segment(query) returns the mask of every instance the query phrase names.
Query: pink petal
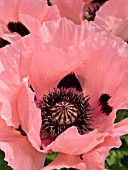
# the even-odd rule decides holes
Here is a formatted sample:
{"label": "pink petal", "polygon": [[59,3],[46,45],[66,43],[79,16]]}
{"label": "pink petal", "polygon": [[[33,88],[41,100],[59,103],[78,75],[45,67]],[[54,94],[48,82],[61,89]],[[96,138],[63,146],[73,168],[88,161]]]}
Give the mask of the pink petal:
{"label": "pink petal", "polygon": [[44,94],[47,94],[49,90],[53,90],[52,89],[57,87],[58,84],[63,77],[68,74],[75,68],[79,65],[81,61],[79,61],[77,57],[73,58],[66,53],[64,52],[60,49],[56,48],[53,46],[49,44],[45,44],[40,40],[34,40],[35,45],[34,48],[33,60],[32,61],[30,76],[30,82],[32,83],[32,87],[33,87],[38,98],[42,98]]}
{"label": "pink petal", "polygon": [[32,16],[24,14],[19,14],[19,21],[20,19],[21,23],[25,23],[24,24],[30,32],[31,33],[36,31],[40,29],[41,27],[41,22],[37,19],[32,18]]}
{"label": "pink petal", "polygon": [[[127,108],[128,99],[127,96],[126,92],[128,89],[127,83],[128,71],[127,73],[128,64],[127,53],[128,55],[127,48],[127,44],[125,44],[122,40],[115,38],[115,39],[108,34],[109,35],[102,34],[102,31],[100,35],[100,32],[98,38],[98,32],[96,36],[92,36],[92,34],[89,35],[85,42],[84,41],[75,46],[69,47],[69,52],[71,55],[84,58],[84,63],[83,63],[75,70],[74,71],[76,75],[81,83],[85,96],[89,94],[90,98],[89,102],[92,107],[94,107],[94,111],[92,111],[92,126],[98,129],[100,133],[106,131],[112,134],[113,130],[113,124],[116,114],[117,109],[122,109]],[[107,94],[111,97],[108,103],[112,108],[113,106],[113,112],[108,116],[107,117],[105,113],[102,113],[100,104],[99,99],[102,94]]]}
{"label": "pink petal", "polygon": [[105,112],[104,114],[103,112],[102,114],[101,107],[98,107],[93,105],[94,109],[94,112],[92,112],[92,119],[91,126],[89,126],[93,129],[98,129],[99,132],[102,133],[106,132],[110,134],[113,134],[114,129],[113,124],[116,117],[116,112],[115,110],[110,113],[111,114],[106,116]]}
{"label": "pink petal", "polygon": [[[116,88],[112,97],[108,102],[109,104],[116,108],[116,110],[121,109],[128,109],[128,102],[127,102],[128,100],[127,93],[126,93],[128,86],[127,87],[128,82],[127,78],[128,74],[128,70],[126,70],[125,74],[124,74],[122,79],[120,83],[117,88]],[[126,64],[127,62],[127,57],[126,59]]]}
{"label": "pink petal", "polygon": [[81,26],[75,24],[71,21],[66,19],[67,18],[62,18],[60,19],[55,21],[45,22],[43,24],[38,35],[39,38],[42,38],[42,41],[47,42],[48,42],[55,45],[55,46],[60,48],[66,51],[67,51],[68,46],[70,46],[84,40],[87,36],[87,31],[86,29],[87,25],[86,21],[84,24],[83,22]]}
{"label": "pink petal", "polygon": [[5,69],[9,69],[11,65],[12,66],[17,65],[15,64],[19,62],[20,54],[18,50],[15,46],[15,45],[12,44],[12,45],[7,46],[1,49],[0,52],[0,59],[3,64],[3,65]]}
{"label": "pink petal", "polygon": [[55,168],[59,169],[58,170],[65,167],[66,168],[74,168],[82,170],[86,170],[86,165],[83,163],[81,161],[79,157],[79,156],[68,155],[66,154],[59,153],[57,157],[56,157],[54,161],[53,161],[48,165],[41,170],[57,169]]}
{"label": "pink petal", "polygon": [[[122,38],[126,41],[128,40],[128,35],[127,30],[128,20],[127,22],[128,12],[127,10],[128,6],[128,1],[122,0],[114,1],[116,0],[109,0],[97,11],[95,19],[95,23],[99,25],[100,26],[104,27],[108,30],[112,32],[112,34],[113,34]],[[124,10],[119,10],[122,9]]]}
{"label": "pink petal", "polygon": [[84,135],[80,135],[78,132],[76,127],[71,127],[65,131],[60,135],[56,138],[56,140],[49,145],[44,149],[44,152],[59,152],[69,154],[76,155],[80,155],[89,151],[95,147],[97,145],[102,142],[103,142],[104,138],[107,134],[104,133],[104,134],[97,133],[97,130],[95,130],[89,133]]}
{"label": "pink petal", "polygon": [[0,120],[0,147],[5,153],[5,159],[12,168],[16,170],[26,170],[26,166],[28,170],[40,170],[43,166],[45,158],[45,154],[39,152],[33,148],[27,138],[28,137],[23,136],[18,132],[11,127],[6,126],[5,122],[1,119]]}
{"label": "pink petal", "polygon": [[29,69],[30,69],[30,65],[32,57],[32,52],[33,42],[31,36],[25,36],[14,44],[12,44],[1,49],[0,52],[0,58],[5,69],[7,69],[11,67],[9,66],[14,66],[18,67],[19,71],[19,72],[21,79],[27,75],[28,75]]}
{"label": "pink petal", "polygon": [[114,147],[119,147],[121,145],[121,141],[120,141],[119,137],[113,137],[109,136],[111,137],[106,137],[106,138],[103,143],[100,144],[95,148],[93,150],[82,156],[83,160],[83,161],[86,165],[87,170],[92,170],[99,169],[97,170],[102,170],[106,169],[104,167],[104,162],[106,158],[108,155],[110,149]]}
{"label": "pink petal", "polygon": [[89,23],[86,21],[82,22],[81,25],[77,25],[72,22],[73,21],[68,20],[65,18],[61,18],[61,19],[54,21],[45,22],[43,23],[41,28],[39,32],[37,32],[35,36],[40,39],[44,42],[52,44],[57,47],[62,49],[67,52],[69,46],[76,45],[81,42],[90,37],[90,35],[93,37],[102,36],[107,34],[106,31],[99,29],[95,26],[97,25],[93,23]]}
{"label": "pink petal", "polygon": [[17,40],[21,38],[21,36],[16,33],[11,33],[8,28],[7,26],[9,22],[22,22],[22,24],[29,28],[29,31],[32,32],[39,28],[44,21],[55,20],[61,17],[59,11],[56,6],[49,7],[47,4],[47,1],[35,0],[26,0],[28,1],[20,0],[22,1],[16,0],[10,0],[9,2],[6,0],[2,0],[0,4],[0,10],[1,8],[0,15],[0,19],[1,29],[0,34],[1,32],[1,37],[4,38],[5,36],[5,40],[10,40],[9,42],[13,43]]}
{"label": "pink petal", "polygon": [[[20,86],[20,80],[18,74],[18,70],[14,68],[13,68],[8,71],[9,72],[4,72],[0,74],[0,87],[1,85],[0,91],[1,95],[0,96],[0,100],[2,103],[1,113],[1,117],[6,121],[7,125],[17,127],[19,126],[20,119],[17,110],[15,103],[16,103],[16,97],[18,89]],[[15,77],[14,75],[15,73]]]}
{"label": "pink petal", "polygon": [[67,0],[51,0],[51,3],[56,5],[60,11],[62,17],[65,17],[73,21],[74,23],[79,24],[81,23],[82,19],[82,11],[84,6],[84,2],[81,0],[69,0],[71,1]]}
{"label": "pink petal", "polygon": [[[96,18],[95,19],[96,23],[100,23],[101,22],[102,24],[102,20],[104,22],[105,17],[108,16],[114,16],[120,18],[126,18],[128,17],[128,13],[127,9],[128,5],[128,1],[122,0],[114,1],[116,0],[110,0],[108,1],[102,6],[100,8],[97,12],[96,14]],[[124,10],[119,10],[122,8]]]}
{"label": "pink petal", "polygon": [[19,1],[17,0],[13,0],[7,1],[9,0],[3,0],[2,2],[1,0],[0,7],[1,8],[0,15],[0,22],[3,23],[7,24],[9,21],[16,21],[18,18],[17,14],[19,3]]}
{"label": "pink petal", "polygon": [[116,135],[119,136],[123,135],[128,134],[127,125],[128,127],[128,118],[125,119],[121,121],[122,122],[117,123],[114,125],[115,129]]}
{"label": "pink petal", "polygon": [[107,30],[109,31],[114,35],[120,37],[125,41],[128,41],[128,29],[127,31],[128,25],[128,18],[122,19],[110,16],[106,17],[106,24],[105,22]]}
{"label": "pink petal", "polygon": [[[34,0],[26,0],[28,1],[21,0],[20,2],[17,0],[11,0],[8,2],[7,0],[3,0],[0,5],[1,10],[2,9],[0,13],[1,14],[0,16],[1,22],[7,23],[11,21],[18,21],[19,18],[18,17],[19,14],[24,14],[29,15],[35,19],[37,19],[41,22],[49,20],[52,20],[60,18],[59,12],[56,7],[50,7],[48,6],[46,1]],[[7,14],[9,15],[6,15]]]}
{"label": "pink petal", "polygon": [[34,100],[34,95],[32,91],[31,93],[31,90],[26,88],[26,87],[23,83],[21,87],[19,90],[17,98],[17,109],[19,113],[21,122],[21,124],[20,124],[22,128],[27,134],[28,138],[33,146],[38,150],[40,150],[41,142],[39,134],[40,134],[41,122],[41,112],[36,106]]}
{"label": "pink petal", "polygon": [[[70,48],[70,52],[72,56],[77,55],[77,57],[83,57],[85,61],[75,72],[77,74],[82,76],[83,78],[85,86],[84,87],[83,86],[85,95],[89,95],[90,97],[90,102],[93,103],[94,101],[98,101],[101,95],[105,93],[110,95],[112,98],[115,91],[123,79],[124,73],[126,72],[128,65],[128,61],[126,57],[127,55],[127,45],[120,40],[115,38],[108,36],[110,35],[103,36],[99,34],[100,38],[95,37],[95,41],[93,36],[88,37],[85,42],[83,42],[75,47]],[[120,97],[118,94],[117,102]]]}
{"label": "pink petal", "polygon": [[58,9],[54,6],[50,7],[47,5],[47,1],[35,0],[28,0],[26,1],[22,0],[19,7],[19,13],[22,14],[26,14],[31,16],[36,19],[37,19],[42,23],[43,21],[54,20],[60,18],[60,15]]}

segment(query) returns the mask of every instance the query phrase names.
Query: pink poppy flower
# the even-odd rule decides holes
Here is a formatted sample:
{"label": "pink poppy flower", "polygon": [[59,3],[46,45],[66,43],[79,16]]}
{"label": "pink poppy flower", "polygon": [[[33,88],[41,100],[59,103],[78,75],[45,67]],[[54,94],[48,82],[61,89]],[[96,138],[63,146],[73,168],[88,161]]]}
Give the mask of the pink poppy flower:
{"label": "pink poppy flower", "polygon": [[[103,168],[103,162],[108,152],[108,150],[114,146],[119,147],[121,143],[119,141],[114,143],[115,139],[119,139],[119,135],[127,133],[124,127],[128,121],[128,119],[125,121],[124,126],[116,129],[117,126],[113,124],[116,114],[115,114],[118,109],[128,109],[126,104],[128,99],[126,92],[127,90],[128,63],[127,52],[127,45],[122,41],[112,36],[108,33],[97,28],[90,24],[84,23],[80,26],[76,26],[69,20],[62,28],[62,19],[61,21],[55,21],[52,26],[52,22],[47,23],[42,26],[40,33],[36,34],[38,38],[34,40],[33,57],[30,72],[30,82],[32,89],[35,93],[35,101],[37,105],[41,110],[42,120],[42,126],[40,135],[42,140],[42,148],[46,153],[51,152],[57,152],[62,153],[65,155],[60,154],[55,161],[50,165],[58,165],[59,168],[64,166],[73,166],[73,162],[80,166],[87,166],[91,169],[91,165],[86,164],[90,161],[86,158],[86,154],[93,155],[93,151],[97,152],[103,148],[105,152],[102,160],[99,161],[99,165],[95,162],[92,166],[98,166]],[[77,36],[84,35],[85,34],[85,40],[79,41]],[[54,34],[50,34],[51,28],[55,28],[57,22],[59,23],[54,30]],[[65,160],[66,155],[72,156],[72,159]],[[75,39],[74,45],[68,45],[71,43],[71,39]],[[63,44],[57,40],[61,37],[63,40]],[[56,46],[56,50],[52,48],[52,44]],[[47,39],[44,38],[47,32]],[[71,33],[75,33],[73,38]],[[46,40],[47,44],[42,44]],[[122,128],[122,132],[117,131]],[[50,142],[47,146],[45,142]],[[58,162],[62,160],[62,165]],[[70,21],[71,25],[67,25]],[[69,30],[68,34],[65,30]],[[85,29],[83,31],[83,24]]]}
{"label": "pink poppy flower", "polygon": [[2,47],[6,45],[14,42],[18,39],[38,29],[41,27],[42,22],[51,20],[58,19],[60,16],[59,12],[56,6],[49,7],[47,4],[47,1],[43,0],[25,0],[27,1],[21,0],[9,0],[11,1],[6,0],[2,0],[0,4],[0,47]]}
{"label": "pink poppy flower", "polygon": [[[128,1],[123,0],[113,1],[115,0],[110,0],[104,4],[99,10],[100,11],[97,11],[95,19],[95,23],[102,27],[103,27],[112,33],[112,34],[121,38],[125,41],[128,41],[128,29],[127,31],[128,25],[128,10],[127,12],[128,5]],[[121,10],[122,9],[124,10]]]}
{"label": "pink poppy flower", "polygon": [[79,24],[82,22],[82,12],[84,5],[84,4],[83,0],[69,0],[71,1],[67,0],[50,0],[51,4],[56,5],[60,11],[61,16],[64,17],[65,17],[73,21],[74,23]]}
{"label": "pink poppy flower", "polygon": [[[26,134],[29,143],[39,152],[44,156],[44,153],[59,152],[57,158],[49,165],[43,169],[47,168],[51,169],[65,167],[75,167],[81,169],[85,169],[89,170],[98,168],[100,169],[104,169],[103,164],[104,160],[107,155],[109,149],[114,146],[120,146],[119,136],[127,133],[126,128],[128,119],[118,124],[113,125],[115,114],[117,109],[127,109],[127,104],[128,100],[127,93],[127,82],[128,70],[127,45],[122,41],[109,35],[110,34],[97,28],[90,23],[84,22],[80,25],[76,25],[68,20],[66,24],[66,19],[53,22],[49,22],[43,25],[40,31],[36,33],[30,38],[33,42],[29,74],[29,87],[35,92],[31,92],[26,85],[17,74],[19,74],[19,64],[18,69],[14,67],[14,62],[6,72],[1,73],[0,78],[1,89],[0,90],[1,95],[0,99],[1,103],[1,118],[4,119],[7,125],[19,130],[22,134]],[[10,161],[6,146],[11,139],[7,139],[4,143],[4,139],[1,137],[0,147],[6,152],[6,160]],[[21,59],[21,63],[25,63],[25,56],[27,53],[23,52]],[[98,163],[97,160],[98,154],[101,153],[102,149],[104,152]],[[14,166],[15,154],[13,154],[14,159],[8,164]],[[54,28],[55,30],[54,34],[50,34],[50,27]],[[90,164],[91,157],[94,157],[94,163]],[[13,151],[15,149],[13,144],[10,149]],[[64,41],[56,41],[61,37]],[[71,43],[73,38],[75,44]],[[47,39],[44,38],[47,32]],[[7,52],[8,48],[2,51]],[[85,35],[85,39],[81,37]],[[17,163],[17,167],[21,165]],[[14,55],[12,52],[10,55]],[[74,37],[72,36],[74,32]]]}

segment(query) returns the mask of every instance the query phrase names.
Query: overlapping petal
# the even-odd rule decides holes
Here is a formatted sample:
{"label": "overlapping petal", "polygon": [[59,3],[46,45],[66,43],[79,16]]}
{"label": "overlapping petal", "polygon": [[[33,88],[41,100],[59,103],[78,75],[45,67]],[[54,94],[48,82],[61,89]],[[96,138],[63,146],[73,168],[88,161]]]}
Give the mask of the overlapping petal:
{"label": "overlapping petal", "polygon": [[[54,44],[54,46],[55,46],[62,49],[67,52],[68,50],[68,46],[76,45],[83,41],[87,39],[89,39],[90,36],[95,37],[106,36],[104,37],[108,36],[108,34],[105,30],[101,29],[100,29],[93,23],[89,23],[86,21],[82,22],[81,25],[77,25],[72,22],[72,21],[65,19],[67,18],[62,18],[55,21],[44,22],[42,25],[42,26],[38,33],[37,31],[35,34],[35,38],[47,43]],[[91,35],[90,33],[91,31]]]}
{"label": "overlapping petal", "polygon": [[[95,23],[102,27],[106,28],[109,31],[114,35],[120,37],[125,41],[128,41],[128,34],[127,30],[128,20],[128,12],[127,10],[128,6],[128,2],[124,0],[118,0],[117,2],[113,0],[110,0],[104,4],[99,10],[100,11],[97,11],[95,19]],[[124,10],[121,10],[122,9]]]}
{"label": "overlapping petal", "polygon": [[[61,168],[62,166],[69,167],[71,166],[90,170],[96,168],[103,169],[103,164],[104,160],[107,155],[110,148],[120,146],[119,136],[128,132],[124,129],[127,123],[127,119],[119,124],[113,125],[114,120],[115,118],[116,110],[123,107],[127,108],[128,99],[126,91],[128,91],[126,76],[128,76],[128,69],[127,46],[122,40],[115,38],[108,33],[100,29],[91,23],[83,22],[81,26],[76,25],[70,21],[64,19],[53,22],[50,21],[42,26],[41,31],[23,39],[23,43],[19,40],[14,46],[14,51],[11,53],[19,56],[13,58],[12,66],[9,67],[11,60],[7,63],[9,57],[6,57],[6,63],[4,60],[4,56],[2,62],[5,70],[1,74],[1,79],[0,83],[2,88],[0,89],[1,93],[0,101],[1,103],[1,117],[5,120],[6,124],[13,127],[6,126],[7,131],[11,131],[9,139],[0,143],[3,150],[7,151],[4,146],[8,146],[8,141],[13,135],[13,130],[15,138],[19,133],[15,130],[20,124],[27,136],[27,137],[20,136],[27,141],[34,150],[32,148],[32,153],[39,154],[39,162],[35,166],[43,166],[43,160],[44,156],[43,152],[47,153],[52,152],[61,152],[58,156],[48,167],[55,168],[53,167]],[[79,134],[77,128],[73,126],[66,130],[55,139],[51,140],[49,144],[40,139],[41,117],[41,110],[35,106],[34,96],[41,100],[42,98],[55,88],[57,89],[57,85],[66,75],[72,73],[74,73],[80,82],[84,96],[90,95],[89,104],[95,109],[91,111],[92,119],[90,127],[92,127],[92,131],[88,131],[82,135]],[[99,102],[102,94],[110,96],[109,102],[105,100],[107,107],[110,105],[113,111],[109,113],[103,111],[103,104]],[[9,47],[5,47],[3,51],[3,56],[9,51]],[[30,45],[30,51],[25,50],[24,45],[26,44]],[[20,72],[22,67],[24,66],[29,68],[22,72],[22,77]],[[96,162],[102,150],[104,153],[100,160]],[[91,157],[93,157],[95,161],[90,165]],[[15,165],[8,159],[9,163],[13,168]],[[64,160],[65,156],[69,157],[70,161]],[[43,147],[43,151],[40,151],[41,141]],[[33,89],[32,93],[28,87],[28,84]],[[52,30],[52,26],[54,26],[54,30],[50,35],[50,30]],[[40,154],[42,158],[42,165],[40,162]],[[20,47],[17,52],[18,43]],[[28,77],[24,80],[24,75]],[[3,120],[1,120],[2,128],[3,124]],[[30,161],[34,159],[31,156]],[[19,166],[17,162],[16,169]],[[72,35],[75,33],[73,37],[68,35]],[[10,152],[6,152],[7,156]],[[20,159],[18,156],[16,160]],[[61,164],[58,163],[62,160]],[[116,138],[116,144],[114,141]]]}
{"label": "overlapping petal", "polygon": [[5,159],[12,168],[22,170],[26,170],[26,166],[28,170],[37,170],[42,169],[45,158],[45,154],[42,153],[38,151],[31,145],[26,136],[23,136],[17,131],[12,127],[7,126],[5,122],[0,117],[0,147],[5,153]]}
{"label": "overlapping petal", "polygon": [[79,157],[80,156],[76,156],[64,154],[59,153],[55,160],[48,165],[42,169],[40,170],[42,170],[56,169],[57,168],[59,170],[60,170],[60,169],[65,167],[66,168],[72,168],[70,167],[82,170],[86,170],[86,165],[83,163],[81,161]]}
{"label": "overlapping petal", "polygon": [[[24,32],[23,28],[18,28],[21,26],[16,26],[17,21],[18,22],[21,22],[28,30],[30,33],[36,30],[38,30],[41,25],[44,21],[54,20],[60,18],[59,10],[58,10],[56,6],[49,7],[47,4],[47,1],[37,0],[38,1],[34,0],[30,1],[30,0],[25,1],[23,0],[10,0],[9,2],[6,0],[2,0],[0,4],[1,11],[0,12],[0,25],[1,29],[0,34],[1,38],[5,39],[6,40],[11,43],[15,42],[21,37],[20,31],[24,35],[21,36],[23,36],[27,34],[22,32]],[[11,25],[9,29],[9,22],[10,23],[13,22],[13,26],[12,27]],[[16,31],[18,30],[20,32]]]}
{"label": "overlapping petal", "polygon": [[[81,62],[77,57],[71,58],[73,57],[67,54],[69,53],[66,53],[61,49],[55,47],[49,44],[45,44],[40,40],[34,40],[35,44],[35,45],[33,48],[33,58],[30,71],[30,82],[39,100],[40,99],[42,98],[44,94],[47,94],[49,90],[53,90],[58,84],[61,78],[62,77],[71,72],[73,68],[76,69]],[[62,70],[63,67],[63,72]]]}
{"label": "overlapping petal", "polygon": [[79,24],[81,23],[83,18],[82,13],[84,5],[84,2],[81,0],[69,0],[71,1],[65,0],[66,1],[60,0],[53,0],[49,1],[54,5],[55,4],[58,8],[60,11],[61,16],[64,17],[65,17],[73,21],[74,23]]}

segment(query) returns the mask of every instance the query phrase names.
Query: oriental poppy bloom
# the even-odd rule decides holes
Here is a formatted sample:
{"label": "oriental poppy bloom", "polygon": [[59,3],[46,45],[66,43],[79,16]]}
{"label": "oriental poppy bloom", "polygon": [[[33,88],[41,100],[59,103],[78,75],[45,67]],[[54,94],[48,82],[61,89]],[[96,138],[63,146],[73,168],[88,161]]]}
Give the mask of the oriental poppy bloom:
{"label": "oriental poppy bloom", "polygon": [[[91,24],[84,23],[80,26],[75,26],[72,22],[64,20],[60,20],[55,22],[44,23],[39,33],[35,35],[36,39],[34,40],[35,44],[33,48],[33,57],[29,75],[30,86],[35,95],[35,101],[41,112],[42,124],[40,135],[42,142],[42,149],[45,152],[59,152],[70,155],[79,156],[79,157],[83,163],[87,164],[86,154],[91,152],[95,146],[100,150],[98,147],[107,147],[105,154],[102,160],[102,166],[109,149],[114,146],[118,147],[120,144],[119,140],[114,145],[114,140],[119,138],[120,135],[127,133],[124,127],[116,128],[122,124],[112,125],[116,116],[116,111],[119,109],[127,109],[127,93],[126,95],[127,87],[127,83],[126,78],[128,75],[127,69],[128,67],[127,48],[126,44],[110,35],[106,32],[97,28]],[[51,45],[54,44],[57,48],[54,52]],[[63,34],[63,41],[58,41],[60,38]],[[70,44],[74,38],[74,45]],[[73,37],[67,35],[71,35],[75,33]],[[48,44],[43,44],[44,40]],[[84,155],[82,160],[80,155]],[[51,27],[53,31],[51,34]],[[84,31],[83,28],[87,28]],[[84,39],[82,35],[86,37]],[[123,123],[125,124],[128,120]],[[65,158],[63,163],[66,161]],[[46,37],[46,32],[48,36]]]}
{"label": "oriental poppy bloom", "polygon": [[[43,169],[49,168],[49,169],[65,167],[72,167],[81,169],[104,169],[104,160],[107,155],[110,148],[121,146],[119,136],[127,133],[126,125],[127,126],[128,119],[114,125],[113,123],[118,109],[127,109],[127,104],[128,100],[127,93],[128,89],[127,84],[128,68],[127,45],[119,39],[115,38],[103,30],[97,28],[90,23],[84,22],[80,25],[76,25],[70,21],[61,19],[53,22],[44,23],[40,31],[29,37],[32,43],[32,49],[31,60],[27,77],[29,81],[25,81],[15,77],[18,74],[19,64],[15,75],[14,65],[9,67],[6,74],[1,74],[1,96],[0,100],[3,105],[1,105],[1,118],[5,120],[6,124],[13,127],[15,131],[19,131],[22,135],[27,134],[25,136],[33,147],[44,157],[46,153],[59,152],[57,158],[49,165]],[[9,144],[9,140],[4,141],[4,137],[1,136],[0,146],[6,153],[6,159],[10,161],[10,166],[14,167],[15,154],[14,158],[11,162],[5,146]],[[23,52],[24,57],[21,57],[21,63],[25,63],[27,53]],[[104,152],[97,162],[97,158],[102,151]],[[92,156],[95,162],[91,163],[91,158]],[[10,149],[15,150],[14,144]],[[58,39],[63,39],[63,41],[58,41]],[[54,32],[51,32],[51,27]],[[2,53],[6,52],[4,49]]]}

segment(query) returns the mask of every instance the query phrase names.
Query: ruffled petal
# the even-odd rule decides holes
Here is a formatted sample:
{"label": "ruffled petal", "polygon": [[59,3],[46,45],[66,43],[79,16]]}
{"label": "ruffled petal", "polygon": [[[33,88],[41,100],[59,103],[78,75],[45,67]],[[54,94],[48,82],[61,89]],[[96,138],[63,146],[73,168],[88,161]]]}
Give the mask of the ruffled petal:
{"label": "ruffled petal", "polygon": [[50,7],[47,5],[47,1],[35,0],[28,0],[26,1],[22,0],[20,3],[19,10],[19,14],[25,14],[29,15],[34,18],[39,20],[42,24],[43,21],[54,20],[60,18],[60,15],[58,9],[54,6]]}
{"label": "ruffled petal", "polygon": [[[95,38],[90,35],[90,36],[86,41],[81,43],[75,47],[70,48],[70,52],[72,56],[77,55],[78,57],[82,56],[83,57],[85,62],[74,72],[82,77],[84,81],[83,85],[84,85],[83,89],[85,94],[90,96],[90,102],[92,103],[95,101],[99,101],[101,95],[103,94],[107,94],[112,98],[115,92],[123,79],[124,75],[127,70],[128,66],[127,51],[127,44],[120,40],[109,36],[108,34],[107,36],[95,37]],[[116,100],[120,98],[119,94]]]}
{"label": "ruffled petal", "polygon": [[[123,18],[121,19],[128,17],[128,13],[127,9],[128,5],[128,1],[122,0],[114,1],[116,0],[110,0],[108,1],[102,6],[100,8],[97,12],[96,14],[95,21],[97,24],[101,24],[102,22],[104,23],[106,15],[107,16],[114,16],[119,18]],[[119,10],[122,9],[124,10]]]}
{"label": "ruffled petal", "polygon": [[[20,79],[17,73],[18,73],[18,69],[14,68],[13,68],[8,71],[8,72],[6,71],[0,74],[0,87],[1,85],[0,92],[0,100],[2,104],[2,106],[0,114],[2,118],[6,121],[7,125],[12,126],[14,126],[16,129],[19,125],[20,121],[19,115],[17,111],[16,103],[17,91],[20,86]],[[15,77],[14,75],[15,73]]]}
{"label": "ruffled petal", "polygon": [[1,49],[0,52],[0,59],[5,69],[10,69],[10,65],[12,68],[12,66],[14,67],[18,67],[18,69],[17,74],[21,74],[18,76],[20,76],[22,80],[24,77],[28,75],[30,67],[30,64],[32,59],[32,55],[33,43],[31,36],[28,36],[24,37],[18,41],[14,44],[12,44]]}
{"label": "ruffled petal", "polygon": [[78,65],[82,62],[78,59],[80,58],[74,57],[74,58],[61,50],[61,49],[56,48],[52,45],[48,44],[44,44],[41,40],[34,40],[35,45],[34,45],[33,49],[34,49],[33,57],[30,74],[30,82],[36,94],[38,99],[43,97],[43,95],[48,93],[48,91],[54,89],[52,88],[56,88],[58,84],[63,77],[71,72],[74,68],[78,67]]}
{"label": "ruffled petal", "polygon": [[97,37],[107,35],[108,37],[108,33],[102,29],[102,30],[96,27],[96,24],[85,21],[80,24],[82,25],[77,25],[72,22],[72,21],[65,19],[67,18],[62,18],[55,21],[44,22],[39,32],[36,33],[36,38],[42,39],[42,41],[47,43],[54,44],[54,46],[55,46],[62,49],[67,52],[69,46],[76,45],[80,43],[86,39],[90,37],[90,33],[92,37]]}
{"label": "ruffled petal", "polygon": [[[50,7],[47,5],[47,1],[35,0],[26,0],[28,1],[20,0],[10,0],[9,2],[6,0],[2,0],[0,4],[0,10],[1,8],[0,15],[0,34],[1,38],[5,38],[5,40],[9,40],[10,39],[9,43],[14,43],[19,39],[21,38],[20,33],[18,33],[18,31],[19,29],[22,33],[22,36],[24,36],[30,32],[30,33],[38,29],[44,21],[55,20],[59,18],[60,18],[60,14],[58,8],[55,6]],[[16,28],[8,28],[8,24],[11,22],[21,22],[23,26],[25,26],[27,30],[27,32],[23,33],[24,30],[22,28],[22,31],[18,28],[15,26],[14,27]]]}
{"label": "ruffled petal", "polygon": [[117,18],[112,16],[108,16],[107,18],[106,16],[106,23],[105,21],[106,26],[105,26],[108,31],[109,31],[114,35],[121,38],[125,41],[128,41],[128,29],[127,31],[128,25],[128,17],[123,19]]}
{"label": "ruffled petal", "polygon": [[89,133],[84,135],[80,135],[76,127],[72,127],[68,129],[56,138],[56,140],[54,141],[44,149],[44,152],[59,152],[69,154],[76,155],[80,155],[89,151],[99,144],[99,143],[103,142],[105,136],[107,136],[107,133],[105,134],[106,133],[102,134],[96,132],[98,132],[96,129],[93,131]]}
{"label": "ruffled petal", "polygon": [[82,13],[84,5],[84,2],[81,0],[69,0],[71,1],[67,0],[63,1],[64,0],[51,0],[51,3],[57,6],[60,11],[61,16],[64,17],[65,17],[73,21],[74,23],[79,24],[81,23],[82,19]]}
{"label": "ruffled petal", "polygon": [[33,92],[25,86],[25,84],[22,84],[22,85],[18,92],[17,99],[17,109],[19,113],[21,124],[20,124],[22,128],[25,132],[27,134],[28,138],[33,146],[38,150],[40,150],[41,142],[39,134],[40,134],[41,122],[41,112],[36,106],[34,100],[34,96]]}
{"label": "ruffled petal", "polygon": [[[97,11],[96,16],[94,22],[100,26],[104,27],[112,33],[114,35],[123,38],[123,40],[128,41],[127,24],[128,26],[128,9],[127,11],[128,5],[128,1],[122,0],[118,0],[117,2],[113,0],[109,0]],[[119,10],[122,9],[124,10]]]}
{"label": "ruffled petal", "polygon": [[122,122],[117,123],[114,125],[115,129],[115,133],[118,137],[119,136],[123,135],[128,134],[128,128],[127,130],[128,122],[128,118],[125,119],[121,121]]}
{"label": "ruffled petal", "polygon": [[41,23],[38,19],[34,19],[32,16],[24,14],[19,14],[19,21],[20,19],[21,23],[25,23],[24,24],[30,32],[31,33],[32,33],[39,30],[41,27]]}
{"label": "ruffled petal", "polygon": [[86,165],[87,170],[94,170],[96,169],[101,170],[105,170],[104,166],[104,162],[106,158],[108,155],[110,149],[114,147],[119,147],[121,145],[121,141],[120,141],[119,137],[115,137],[109,136],[108,138],[107,136],[103,143],[100,144],[95,148],[91,151],[86,154],[85,154],[82,156],[83,160],[83,161]]}
{"label": "ruffled petal", "polygon": [[17,131],[15,130],[11,127],[6,126],[5,122],[1,119],[0,120],[0,147],[5,153],[5,159],[12,168],[16,170],[26,170],[26,168],[29,170],[40,170],[43,166],[45,158],[45,154],[39,152],[34,148],[31,145],[27,138],[28,137],[23,136]]}
{"label": "ruffled petal", "polygon": [[57,169],[59,170],[60,170],[60,169],[65,167],[66,168],[74,168],[82,170],[86,170],[86,165],[83,163],[81,161],[79,156],[68,155],[66,154],[59,153],[55,159],[54,161],[53,161],[48,165],[42,169],[40,170],[50,170],[58,168]]}

